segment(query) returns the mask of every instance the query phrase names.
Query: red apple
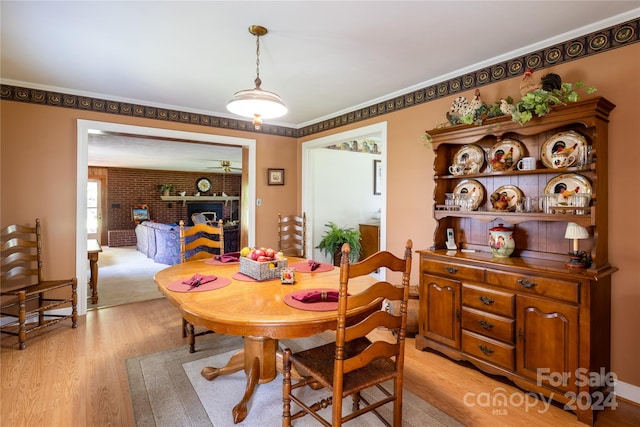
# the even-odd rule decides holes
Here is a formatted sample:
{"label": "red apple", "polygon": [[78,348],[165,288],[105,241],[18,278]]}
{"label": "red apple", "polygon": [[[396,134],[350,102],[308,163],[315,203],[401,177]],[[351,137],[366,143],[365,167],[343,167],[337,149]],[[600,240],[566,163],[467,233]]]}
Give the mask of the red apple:
{"label": "red apple", "polygon": [[257,258],[258,263],[259,262],[268,262],[272,260],[270,258],[263,255],[262,255]]}
{"label": "red apple", "polygon": [[274,258],[276,253],[274,249],[270,248],[267,248],[265,251],[265,256],[266,256],[272,259]]}
{"label": "red apple", "polygon": [[256,260],[260,257],[265,255],[264,251],[261,249],[257,249],[255,250],[254,250],[252,259],[255,260]]}

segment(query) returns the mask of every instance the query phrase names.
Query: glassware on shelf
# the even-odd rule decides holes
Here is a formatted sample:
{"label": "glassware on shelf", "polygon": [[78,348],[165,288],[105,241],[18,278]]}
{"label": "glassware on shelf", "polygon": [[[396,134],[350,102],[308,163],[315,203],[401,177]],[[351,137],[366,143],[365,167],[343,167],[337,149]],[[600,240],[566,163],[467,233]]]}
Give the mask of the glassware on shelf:
{"label": "glassware on shelf", "polygon": [[[591,199],[591,195],[586,193],[577,193],[569,196],[569,206],[576,207],[588,207]],[[574,214],[582,215],[587,213],[587,211],[583,209],[576,209]]]}

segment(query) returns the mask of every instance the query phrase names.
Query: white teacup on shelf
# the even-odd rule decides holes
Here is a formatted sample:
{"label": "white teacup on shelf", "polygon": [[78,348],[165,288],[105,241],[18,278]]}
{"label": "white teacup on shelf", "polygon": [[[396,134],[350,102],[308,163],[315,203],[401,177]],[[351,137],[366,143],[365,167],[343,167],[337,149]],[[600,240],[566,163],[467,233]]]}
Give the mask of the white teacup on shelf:
{"label": "white teacup on shelf", "polygon": [[520,170],[535,170],[536,168],[536,159],[533,157],[524,157],[518,161],[517,165],[517,169]]}
{"label": "white teacup on shelf", "polygon": [[560,152],[555,152],[557,153],[552,154],[551,158],[554,168],[562,168],[567,167],[573,164],[576,160],[576,156],[572,154],[568,155],[564,153]]}
{"label": "white teacup on shelf", "polygon": [[449,172],[453,175],[460,175],[464,174],[465,169],[465,165],[463,164],[457,164],[449,166]]}

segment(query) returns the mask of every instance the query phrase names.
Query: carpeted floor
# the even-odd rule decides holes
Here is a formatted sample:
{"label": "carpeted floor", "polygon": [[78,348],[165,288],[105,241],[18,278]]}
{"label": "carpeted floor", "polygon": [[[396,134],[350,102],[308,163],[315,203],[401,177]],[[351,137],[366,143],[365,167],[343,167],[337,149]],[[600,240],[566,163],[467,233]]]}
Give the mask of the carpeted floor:
{"label": "carpeted floor", "polygon": [[[250,427],[279,426],[281,422],[281,398],[282,376],[269,383],[259,385],[249,404],[249,415],[242,423],[233,424],[231,410],[243,395],[246,383],[243,371],[209,381],[201,377],[200,372],[203,366],[223,366],[232,354],[242,346],[242,338],[216,334],[197,340],[197,352],[190,355],[186,346],[159,353],[134,358],[126,361],[131,397],[137,427],[192,426],[208,426],[221,427],[244,426]],[[403,425],[411,427],[426,426],[463,426],[457,421],[405,390],[403,402]],[[307,347],[322,344],[324,339],[321,335],[305,339],[281,341],[281,347],[289,346],[294,351]],[[380,425],[379,421],[370,413],[351,423],[358,426]],[[319,425],[311,417],[304,417],[293,424],[298,427]],[[327,391],[307,391],[326,398]],[[388,410],[385,416],[389,419],[392,412]]]}
{"label": "carpeted floor", "polygon": [[[127,247],[109,247],[103,246],[103,252],[99,254],[98,269],[98,304],[93,304],[88,300],[88,309],[108,307],[164,297],[157,289],[157,286],[153,280],[155,273],[170,266],[155,262],[136,250],[135,246]],[[92,295],[89,288],[87,295]]]}

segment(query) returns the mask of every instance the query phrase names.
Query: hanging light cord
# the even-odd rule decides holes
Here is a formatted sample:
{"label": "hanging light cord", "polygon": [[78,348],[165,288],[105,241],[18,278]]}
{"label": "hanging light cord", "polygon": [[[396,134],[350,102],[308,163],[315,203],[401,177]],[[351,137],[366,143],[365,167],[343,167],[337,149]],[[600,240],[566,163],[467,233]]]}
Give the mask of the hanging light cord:
{"label": "hanging light cord", "polygon": [[261,85],[261,81],[259,73],[259,69],[260,61],[259,57],[260,55],[260,35],[256,35],[256,78],[254,82],[256,86],[256,88],[260,88]]}

